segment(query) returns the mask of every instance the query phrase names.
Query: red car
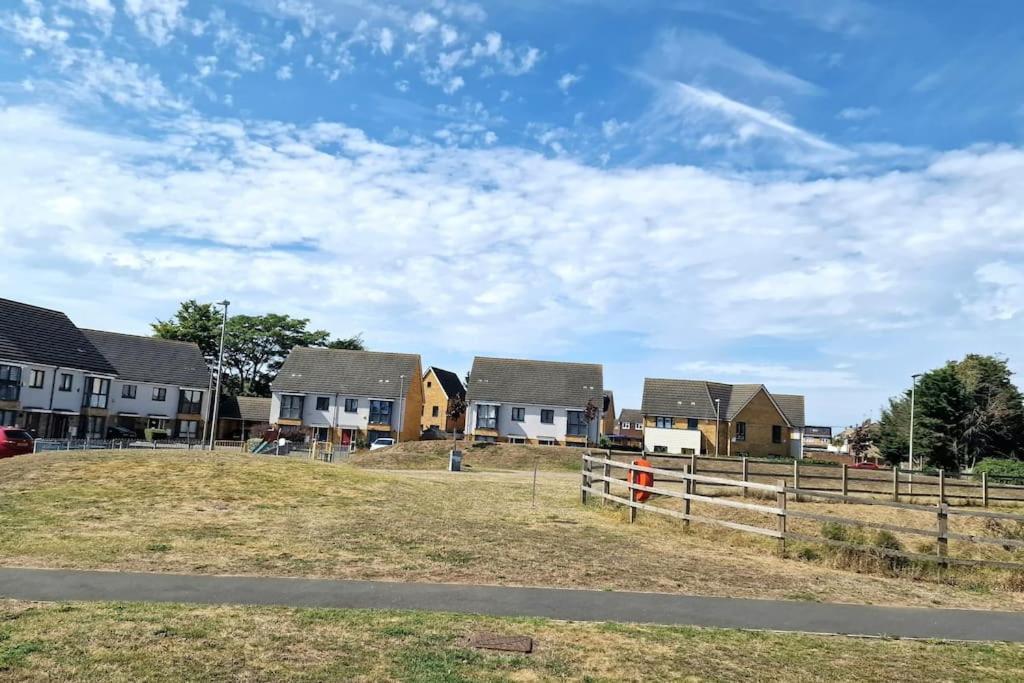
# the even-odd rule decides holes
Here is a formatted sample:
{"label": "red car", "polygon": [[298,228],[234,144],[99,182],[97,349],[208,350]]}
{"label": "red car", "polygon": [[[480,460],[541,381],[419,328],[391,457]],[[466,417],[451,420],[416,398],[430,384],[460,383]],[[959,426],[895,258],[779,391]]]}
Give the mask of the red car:
{"label": "red car", "polygon": [[870,462],[860,462],[862,463],[857,463],[851,466],[852,469],[873,470],[881,470],[882,468],[878,465],[874,463]]}
{"label": "red car", "polygon": [[26,431],[22,429],[9,427],[0,427],[0,459],[33,452],[33,437]]}

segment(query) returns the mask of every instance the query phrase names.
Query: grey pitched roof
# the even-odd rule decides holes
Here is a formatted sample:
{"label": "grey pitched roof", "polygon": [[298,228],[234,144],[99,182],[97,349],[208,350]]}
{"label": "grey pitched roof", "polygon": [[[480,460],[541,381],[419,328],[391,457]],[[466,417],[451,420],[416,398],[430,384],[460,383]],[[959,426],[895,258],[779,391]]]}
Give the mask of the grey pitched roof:
{"label": "grey pitched roof", "polygon": [[459,396],[465,397],[466,391],[465,387],[456,373],[432,366],[428,371],[432,369],[434,373],[449,399]]}
{"label": "grey pitched roof", "polygon": [[292,350],[271,386],[274,391],[313,393],[334,393],[385,398],[398,398],[403,388],[407,389],[411,382],[421,381],[421,364],[419,354],[408,354],[298,347]]}
{"label": "grey pitched roof", "polygon": [[754,396],[763,389],[772,397],[790,423],[795,426],[804,426],[804,397],[797,395],[785,395],[771,394],[762,384],[729,384],[696,380],[646,378],[641,410],[643,414],[704,419],[715,419],[717,414],[715,404],[716,399],[720,402],[721,418],[725,420],[733,420]]}
{"label": "grey pitched roof", "polygon": [[475,357],[468,388],[468,401],[518,402],[527,404],[584,408],[590,400],[599,408],[603,405],[603,369],[601,365],[533,360]]}
{"label": "grey pitched roof", "polygon": [[115,369],[66,315],[60,312],[0,298],[0,360],[64,367],[111,375],[116,375]]}
{"label": "grey pitched roof", "polygon": [[230,419],[254,423],[269,423],[271,408],[271,399],[259,397],[223,397],[220,402],[219,415],[220,419]]}
{"label": "grey pitched roof", "polygon": [[634,409],[622,409],[619,414],[618,422],[626,422],[635,423],[642,422],[642,414],[640,410]]}
{"label": "grey pitched roof", "polygon": [[205,389],[209,386],[210,374],[202,353],[195,343],[161,339],[151,337],[85,329],[83,333],[116,370],[119,378],[125,380]]}
{"label": "grey pitched roof", "polygon": [[772,395],[779,407],[789,420],[792,425],[796,427],[805,427],[805,399],[803,395],[773,394]]}

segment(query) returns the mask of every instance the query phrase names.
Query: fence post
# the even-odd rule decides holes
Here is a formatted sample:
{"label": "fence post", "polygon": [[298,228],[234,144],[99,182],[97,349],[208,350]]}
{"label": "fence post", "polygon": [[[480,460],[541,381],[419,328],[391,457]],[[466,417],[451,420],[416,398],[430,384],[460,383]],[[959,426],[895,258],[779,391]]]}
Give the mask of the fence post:
{"label": "fence post", "polygon": [[637,508],[632,505],[636,503],[635,498],[636,493],[633,482],[636,480],[635,471],[632,469],[627,470],[628,476],[627,480],[629,488],[629,500],[631,504],[629,507],[629,523],[631,524],[635,522],[637,515]]}
{"label": "fence post", "polygon": [[[842,462],[842,495],[847,496],[849,491],[848,484],[848,464]],[[843,504],[848,503],[844,499]]]}
{"label": "fence post", "polygon": [[913,502],[913,474],[914,474],[913,470],[908,470],[908,493],[911,497]]}
{"label": "fence post", "polygon": [[602,490],[605,497],[602,500],[602,504],[608,504],[607,496],[610,495],[610,489],[611,467],[608,461],[610,458],[610,454],[608,454],[603,465],[603,482]]}
{"label": "fence post", "polygon": [[984,507],[988,507],[989,503],[989,498],[988,483],[987,472],[982,472],[981,481],[982,503]]}
{"label": "fence post", "polygon": [[[696,475],[698,470],[697,465],[697,456],[695,452],[691,455],[690,474]],[[691,493],[696,494],[697,489],[697,485],[696,481],[691,480]]]}
{"label": "fence post", "polygon": [[781,479],[777,483],[778,488],[777,493],[777,505],[778,509],[777,518],[777,528],[780,535],[778,542],[778,549],[780,557],[784,557],[786,550],[786,541],[785,537],[786,531],[786,514],[787,504],[786,481]]}
{"label": "fence post", "polygon": [[581,487],[580,498],[581,504],[587,504],[587,480],[586,467],[587,465],[586,454],[583,454],[581,461]]}
{"label": "fence post", "polygon": [[939,504],[942,505],[945,503],[945,484],[944,469],[940,468],[939,473],[938,490]]}
{"label": "fence post", "polygon": [[799,460],[794,460],[793,465],[793,488],[800,488],[799,462]]}
{"label": "fence post", "polygon": [[[744,483],[748,483],[749,479],[748,462],[747,458],[745,455],[742,459],[741,464],[742,480]],[[747,497],[747,487],[744,486],[742,489],[742,497]]]}
{"label": "fence post", "polygon": [[944,560],[948,555],[948,517],[947,506],[941,502],[938,507],[937,514],[938,537],[937,538],[937,553],[941,566],[946,566],[947,562]]}
{"label": "fence post", "polygon": [[893,479],[892,483],[893,485],[892,496],[894,502],[899,502],[899,466],[894,464],[893,471]]}
{"label": "fence post", "polygon": [[686,527],[690,527],[691,501],[689,497],[692,493],[693,481],[690,477],[690,465],[684,465],[684,489],[683,510],[685,516],[684,520],[684,524]]}

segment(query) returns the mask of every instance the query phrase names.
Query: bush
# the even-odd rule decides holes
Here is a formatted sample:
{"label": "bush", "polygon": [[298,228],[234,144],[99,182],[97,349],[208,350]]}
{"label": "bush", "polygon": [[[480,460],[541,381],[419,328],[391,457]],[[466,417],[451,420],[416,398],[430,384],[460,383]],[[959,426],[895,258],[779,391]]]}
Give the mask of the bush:
{"label": "bush", "polygon": [[837,522],[827,522],[822,524],[821,533],[824,538],[835,541],[847,541],[847,527]]}
{"label": "bush", "polygon": [[170,437],[170,431],[166,429],[147,428],[144,433],[146,441],[150,442],[169,439]]}
{"label": "bush", "polygon": [[1008,459],[986,458],[975,466],[973,472],[973,477],[980,480],[982,473],[986,473],[990,479],[996,478],[1013,479],[1024,479],[1024,461],[1012,459]]}

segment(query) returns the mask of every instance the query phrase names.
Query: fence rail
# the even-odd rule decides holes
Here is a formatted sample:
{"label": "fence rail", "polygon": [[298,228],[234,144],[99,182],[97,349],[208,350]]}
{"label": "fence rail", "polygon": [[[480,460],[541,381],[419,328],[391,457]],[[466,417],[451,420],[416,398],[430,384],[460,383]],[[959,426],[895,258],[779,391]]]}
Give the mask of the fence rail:
{"label": "fence rail", "polygon": [[[780,553],[785,554],[786,540],[791,540],[866,551],[892,557],[950,565],[984,566],[1018,570],[1024,569],[1024,562],[951,556],[949,552],[949,540],[973,544],[1002,546],[1007,552],[1024,547],[1024,540],[954,532],[949,530],[950,516],[977,517],[1019,523],[1024,522],[1024,515],[955,508],[944,502],[933,505],[901,502],[794,486],[788,479],[780,479],[774,484],[693,473],[689,465],[679,468],[644,466],[612,460],[610,455],[601,457],[587,453],[582,456],[581,485],[581,502],[586,503],[591,497],[628,507],[630,523],[634,522],[640,510],[679,519],[685,524],[702,523],[777,539]],[[805,520],[878,530],[927,538],[936,541],[934,554],[884,547],[868,546],[840,539],[813,535],[789,528],[788,520]],[[788,504],[809,499],[859,504],[934,515],[935,526],[927,529],[796,509]],[[716,508],[737,509],[774,518],[774,522],[762,526],[693,513],[693,502]],[[747,502],[696,493],[697,484],[738,489],[776,497],[773,504]],[[680,508],[672,508],[637,499],[638,492],[678,501]],[[654,475],[660,485],[648,486],[635,482],[637,472]],[[613,470],[626,472],[625,479],[613,475]],[[612,492],[612,486],[626,490]]]}
{"label": "fence rail", "polygon": [[203,448],[203,443],[196,440],[189,440],[173,439],[148,441],[123,439],[119,440],[68,439],[35,439],[32,452],[91,450],[155,449],[169,449],[190,450]]}

